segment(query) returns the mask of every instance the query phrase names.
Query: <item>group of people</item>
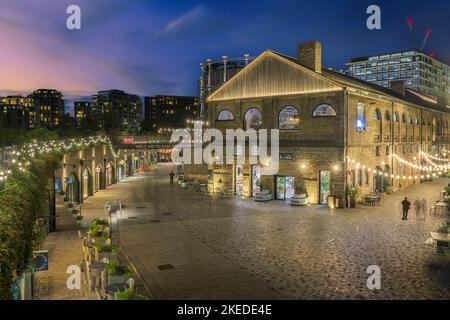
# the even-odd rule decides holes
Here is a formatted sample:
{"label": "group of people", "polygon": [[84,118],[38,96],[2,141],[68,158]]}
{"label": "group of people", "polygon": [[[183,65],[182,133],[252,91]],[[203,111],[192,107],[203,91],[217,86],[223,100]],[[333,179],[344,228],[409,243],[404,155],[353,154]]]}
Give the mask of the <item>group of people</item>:
{"label": "group of people", "polygon": [[[421,199],[423,200],[418,199],[414,200],[413,204],[416,215],[416,219],[425,221],[426,217],[427,209],[427,202],[425,198]],[[406,196],[403,201],[401,203],[403,211],[403,215],[402,220],[407,220],[409,211],[411,208],[411,203]]]}

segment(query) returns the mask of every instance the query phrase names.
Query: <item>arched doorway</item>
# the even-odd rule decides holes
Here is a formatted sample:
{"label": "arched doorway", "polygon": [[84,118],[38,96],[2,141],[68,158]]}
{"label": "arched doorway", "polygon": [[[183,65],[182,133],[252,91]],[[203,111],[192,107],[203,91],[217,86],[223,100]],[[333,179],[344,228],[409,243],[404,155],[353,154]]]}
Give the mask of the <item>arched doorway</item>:
{"label": "arched doorway", "polygon": [[83,172],[82,182],[83,186],[82,191],[83,189],[83,199],[85,199],[92,195],[93,194],[92,189],[92,176],[89,169],[87,168],[85,168]]}
{"label": "arched doorway", "polygon": [[63,190],[62,182],[60,177],[56,177],[58,178],[55,178],[55,184],[54,189],[55,187],[55,193],[61,193]]}
{"label": "arched doorway", "polygon": [[76,174],[74,173],[73,173],[67,177],[66,178],[66,196],[68,201],[72,203],[79,203],[80,201],[79,188],[79,180]]}
{"label": "arched doorway", "polygon": [[[115,173],[113,164],[110,162],[109,162],[106,167],[105,174],[105,187],[112,185],[115,181]],[[119,178],[120,180],[120,177]]]}
{"label": "arched doorway", "polygon": [[95,191],[97,191],[105,188],[103,178],[104,176],[102,167],[99,165],[97,165],[95,172]]}
{"label": "arched doorway", "polygon": [[382,173],[382,168],[378,166],[377,166],[375,171],[373,173],[373,187],[374,191],[383,192],[383,175],[379,173]]}

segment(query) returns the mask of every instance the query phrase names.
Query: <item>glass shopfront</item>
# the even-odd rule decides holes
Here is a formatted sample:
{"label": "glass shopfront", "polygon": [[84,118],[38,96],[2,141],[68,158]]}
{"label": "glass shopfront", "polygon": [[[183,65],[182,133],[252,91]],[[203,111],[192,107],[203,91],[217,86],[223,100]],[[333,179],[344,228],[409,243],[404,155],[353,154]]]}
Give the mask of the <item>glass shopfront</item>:
{"label": "glass shopfront", "polygon": [[260,189],[260,181],[261,177],[260,166],[256,165],[252,165],[251,168],[251,196],[255,196],[256,194]]}
{"label": "glass shopfront", "polygon": [[235,194],[240,195],[244,194],[243,193],[243,165],[236,165],[235,168]]}
{"label": "glass shopfront", "polygon": [[294,188],[294,177],[286,176],[276,176],[275,181],[275,191],[276,199],[279,200],[285,200],[289,199],[294,196],[295,191]]}

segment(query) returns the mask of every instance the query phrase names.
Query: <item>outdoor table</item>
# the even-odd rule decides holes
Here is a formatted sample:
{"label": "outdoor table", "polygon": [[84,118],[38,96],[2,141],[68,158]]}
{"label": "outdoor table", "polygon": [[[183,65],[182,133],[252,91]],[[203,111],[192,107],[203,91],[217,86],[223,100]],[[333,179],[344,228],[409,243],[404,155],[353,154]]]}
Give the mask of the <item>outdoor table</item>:
{"label": "outdoor table", "polygon": [[450,244],[450,234],[441,233],[437,232],[430,232],[430,235],[432,239],[436,241],[437,245],[437,252],[439,253],[450,254],[449,248]]}
{"label": "outdoor table", "polygon": [[436,214],[443,214],[447,213],[447,204],[444,202],[437,202],[435,205],[436,210]]}
{"label": "outdoor table", "polygon": [[373,195],[371,196],[366,196],[365,198],[365,202],[366,204],[370,204],[371,206],[375,206],[378,200],[378,196],[373,196]]}
{"label": "outdoor table", "polygon": [[106,286],[105,288],[105,292],[108,296],[112,296],[113,297],[115,293],[124,291],[124,290],[128,288],[128,285],[125,283],[114,283],[116,284],[111,284]]}

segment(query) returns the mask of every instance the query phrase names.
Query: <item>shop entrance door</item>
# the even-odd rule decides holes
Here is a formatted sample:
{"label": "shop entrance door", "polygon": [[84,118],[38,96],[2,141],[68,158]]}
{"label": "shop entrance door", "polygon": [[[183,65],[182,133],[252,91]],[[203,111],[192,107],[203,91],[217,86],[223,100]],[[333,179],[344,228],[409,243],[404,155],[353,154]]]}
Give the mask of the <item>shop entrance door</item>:
{"label": "shop entrance door", "polygon": [[260,189],[260,178],[261,180],[260,166],[256,165],[252,165],[251,168],[251,196],[253,196],[253,198]]}
{"label": "shop entrance door", "polygon": [[244,194],[243,193],[243,165],[236,165],[235,174],[235,194],[240,195]]}
{"label": "shop entrance door", "polygon": [[294,196],[294,177],[282,176],[278,176],[277,175],[275,184],[276,190],[276,199],[279,200],[285,200],[289,199]]}
{"label": "shop entrance door", "polygon": [[320,204],[327,204],[327,198],[330,194],[330,184],[331,176],[330,171],[320,171],[319,176],[320,176],[319,185],[319,194]]}

